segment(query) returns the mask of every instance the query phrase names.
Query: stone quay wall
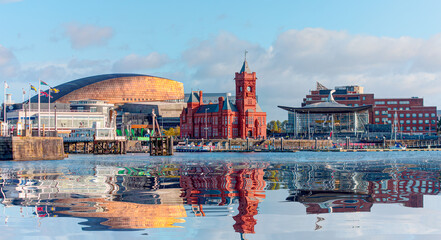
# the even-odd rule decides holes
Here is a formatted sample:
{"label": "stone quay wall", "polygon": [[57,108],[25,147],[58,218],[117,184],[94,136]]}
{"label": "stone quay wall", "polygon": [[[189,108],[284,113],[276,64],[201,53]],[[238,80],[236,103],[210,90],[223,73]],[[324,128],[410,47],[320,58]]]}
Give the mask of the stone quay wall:
{"label": "stone quay wall", "polygon": [[20,137],[15,136],[11,137],[0,137],[0,160],[60,160],[65,158],[63,140],[61,137]]}

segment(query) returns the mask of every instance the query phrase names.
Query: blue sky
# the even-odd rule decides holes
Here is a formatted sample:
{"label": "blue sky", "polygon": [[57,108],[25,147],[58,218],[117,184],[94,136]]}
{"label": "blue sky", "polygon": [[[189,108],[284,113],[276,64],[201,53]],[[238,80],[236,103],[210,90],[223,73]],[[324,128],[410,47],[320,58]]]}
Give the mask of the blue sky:
{"label": "blue sky", "polygon": [[275,106],[280,105],[298,106],[308,90],[314,89],[316,80],[329,87],[348,84],[364,85],[366,92],[372,92],[381,97],[424,97],[426,105],[439,106],[441,87],[437,86],[441,78],[441,16],[438,12],[441,7],[440,1],[366,1],[362,3],[355,1],[137,1],[92,1],[0,0],[0,81],[7,80],[16,101],[21,100],[21,88],[41,78],[54,85],[87,76],[116,72],[140,73],[170,78],[184,83],[185,91],[200,89],[209,92],[234,90],[233,74],[240,69],[243,59],[243,50],[248,49],[248,61],[252,71],[257,71],[259,102],[264,110],[268,112],[268,119],[287,119],[287,113]]}

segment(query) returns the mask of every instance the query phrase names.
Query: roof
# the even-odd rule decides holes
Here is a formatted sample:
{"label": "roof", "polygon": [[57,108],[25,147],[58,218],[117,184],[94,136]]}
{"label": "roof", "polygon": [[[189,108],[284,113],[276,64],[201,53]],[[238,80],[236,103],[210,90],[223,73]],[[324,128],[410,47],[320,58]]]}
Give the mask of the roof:
{"label": "roof", "polygon": [[280,108],[291,112],[304,113],[346,113],[363,111],[372,108],[372,105],[361,106],[357,107],[352,107],[341,104],[329,102],[321,102],[319,103],[311,104],[304,107],[299,107],[299,108],[283,106],[277,106]]}
{"label": "roof", "polygon": [[205,113],[206,109],[207,111],[207,113],[211,113],[218,112],[219,110],[219,105],[217,104],[209,104],[207,105],[201,105],[196,112],[197,113]]}
{"label": "roof", "polygon": [[192,91],[190,94],[189,98],[187,102],[194,102],[199,103],[200,101],[200,97],[198,93],[199,92]]}
{"label": "roof", "polygon": [[236,105],[231,103],[231,99],[230,101],[229,97],[227,97],[224,102],[224,104],[222,110],[230,110],[234,112],[237,112],[238,111]]}
{"label": "roof", "polygon": [[240,73],[244,72],[248,73],[252,73],[250,69],[249,68],[247,61],[245,60],[242,67],[240,71]]}
{"label": "roof", "polygon": [[[139,77],[137,76],[155,77],[150,75],[134,74],[102,74],[104,75],[99,75],[87,77],[75,80],[55,86],[54,88],[60,90],[59,93],[54,94],[53,92],[51,95],[51,102],[54,102],[60,98],[74,91],[89,85],[99,82],[107,80],[116,78],[129,77]],[[38,101],[38,95],[32,97],[30,101],[34,102]],[[48,97],[41,97],[40,100],[42,102],[48,102]],[[44,91],[48,93],[48,90]]]}

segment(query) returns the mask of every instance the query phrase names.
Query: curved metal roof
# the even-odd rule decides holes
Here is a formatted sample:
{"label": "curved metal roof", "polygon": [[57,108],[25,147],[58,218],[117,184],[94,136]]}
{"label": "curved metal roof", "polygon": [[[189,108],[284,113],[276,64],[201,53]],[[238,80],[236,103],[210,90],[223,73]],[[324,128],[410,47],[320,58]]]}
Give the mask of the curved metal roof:
{"label": "curved metal roof", "polygon": [[372,105],[361,106],[357,107],[350,107],[345,105],[341,106],[339,106],[343,104],[334,105],[330,104],[326,104],[318,105],[311,104],[304,107],[297,108],[293,107],[281,106],[277,106],[280,108],[291,112],[304,113],[320,113],[324,114],[329,113],[346,113],[363,111],[372,108]]}
{"label": "curved metal roof", "polygon": [[[139,74],[123,74],[120,73],[116,74],[106,74],[87,77],[75,80],[55,86],[51,86],[61,91],[55,94],[56,93],[51,93],[51,102],[54,102],[60,98],[72,92],[88,85],[107,80],[116,78],[127,77],[135,77],[142,76],[151,77],[155,77],[155,76]],[[38,95],[36,95],[31,98],[31,102],[38,102]],[[45,97],[41,97],[40,100],[43,103],[47,103],[49,98]],[[44,91],[44,92],[48,93],[48,90]],[[161,78],[160,76],[156,78]]]}

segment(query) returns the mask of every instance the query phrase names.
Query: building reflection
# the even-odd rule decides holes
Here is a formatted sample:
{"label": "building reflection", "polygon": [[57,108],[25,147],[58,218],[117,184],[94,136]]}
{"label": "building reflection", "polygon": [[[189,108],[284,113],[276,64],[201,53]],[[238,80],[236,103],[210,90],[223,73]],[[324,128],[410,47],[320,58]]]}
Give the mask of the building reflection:
{"label": "building reflection", "polygon": [[396,163],[389,161],[369,161],[369,165],[362,161],[294,162],[281,162],[273,160],[267,162],[189,161],[160,161],[141,166],[129,163],[107,164],[95,164],[92,169],[83,169],[77,166],[72,166],[65,169],[22,169],[0,168],[0,180],[2,205],[32,207],[37,217],[73,217],[85,219],[83,230],[97,231],[104,230],[184,227],[188,217],[228,217],[234,220],[231,230],[243,235],[256,233],[258,209],[270,190],[288,189],[287,202],[297,202],[304,205],[307,214],[370,212],[374,204],[400,204],[405,207],[422,208],[424,195],[438,195],[440,191],[441,167],[435,162],[408,163],[404,162]]}
{"label": "building reflection", "polygon": [[[286,200],[302,203],[306,206],[306,213],[311,214],[349,212],[370,212],[373,204],[400,204],[406,207],[419,208],[423,208],[423,199],[424,195],[437,195],[440,191],[440,174],[439,170],[433,171],[427,171],[419,169],[413,169],[415,166],[411,164],[389,165],[385,164],[381,168],[365,169],[355,163],[349,164],[345,163],[346,167],[342,164],[326,165],[317,165],[311,166],[305,170],[304,165],[300,167],[304,170],[296,171],[293,175],[294,179],[289,187],[290,193]],[[300,166],[293,166],[294,169]]]}
{"label": "building reflection", "polygon": [[188,166],[182,173],[181,180],[182,196],[186,204],[191,204],[193,212],[197,216],[204,216],[211,214],[209,209],[205,211],[202,205],[212,205],[225,206],[238,202],[238,214],[233,217],[236,223],[233,226],[236,232],[243,234],[248,233],[255,233],[254,228],[257,222],[254,217],[258,213],[257,209],[259,204],[265,197],[264,191],[266,184],[263,178],[264,174],[264,170],[268,164],[266,163],[244,164],[235,165],[228,163],[221,166]]}

